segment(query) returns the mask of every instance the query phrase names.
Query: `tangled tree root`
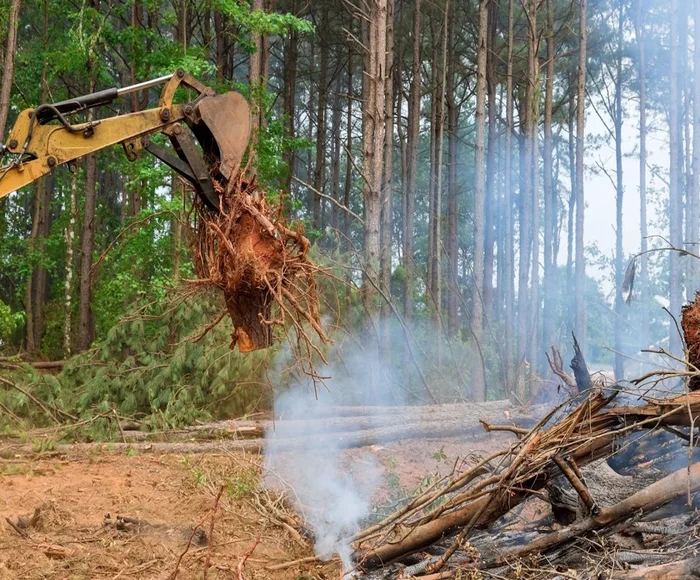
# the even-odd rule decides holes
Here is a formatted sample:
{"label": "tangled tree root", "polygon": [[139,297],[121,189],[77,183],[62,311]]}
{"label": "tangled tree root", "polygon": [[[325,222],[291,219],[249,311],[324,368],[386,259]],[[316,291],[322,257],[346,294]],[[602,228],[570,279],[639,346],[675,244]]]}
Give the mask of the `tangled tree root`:
{"label": "tangled tree root", "polygon": [[[700,293],[696,293],[694,301],[685,305],[682,310],[681,324],[687,351],[687,360],[689,364],[690,370],[700,369]],[[700,389],[700,377],[692,376],[689,381],[689,390],[694,391]]]}
{"label": "tangled tree root", "polygon": [[198,280],[192,282],[199,286],[220,288],[223,293],[227,309],[234,326],[231,348],[237,346],[242,353],[269,347],[274,341],[274,329],[280,328],[287,332],[291,327],[297,335],[292,347],[309,362],[313,351],[324,357],[312,339],[314,333],[324,343],[329,341],[321,327],[315,276],[320,269],[308,259],[309,242],[300,229],[293,230],[286,226],[281,216],[280,207],[270,205],[254,179],[246,179],[242,171],[225,189],[219,186],[220,212],[213,211],[199,201],[195,202],[193,226],[190,235],[191,254]]}

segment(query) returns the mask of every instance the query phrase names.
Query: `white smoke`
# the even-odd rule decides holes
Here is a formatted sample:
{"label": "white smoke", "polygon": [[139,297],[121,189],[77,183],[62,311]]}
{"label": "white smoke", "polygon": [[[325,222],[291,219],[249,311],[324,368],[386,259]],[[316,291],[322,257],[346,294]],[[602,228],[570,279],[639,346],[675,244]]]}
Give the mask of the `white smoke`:
{"label": "white smoke", "polygon": [[[372,499],[382,483],[382,467],[372,454],[354,449],[351,456],[344,455],[343,435],[333,421],[339,404],[378,405],[396,401],[396,393],[391,393],[391,375],[379,363],[378,356],[344,350],[343,355],[337,347],[328,355],[331,362],[328,374],[333,378],[326,381],[327,389],[319,389],[317,394],[310,383],[296,384],[276,396],[274,407],[276,421],[273,428],[266,433],[265,466],[269,472],[281,474],[286,482],[293,488],[298,510],[304,514],[315,535],[315,552],[320,559],[330,559],[335,553],[341,558],[345,572],[353,568],[350,540],[370,514]],[[292,448],[275,444],[294,437],[295,444]]]}

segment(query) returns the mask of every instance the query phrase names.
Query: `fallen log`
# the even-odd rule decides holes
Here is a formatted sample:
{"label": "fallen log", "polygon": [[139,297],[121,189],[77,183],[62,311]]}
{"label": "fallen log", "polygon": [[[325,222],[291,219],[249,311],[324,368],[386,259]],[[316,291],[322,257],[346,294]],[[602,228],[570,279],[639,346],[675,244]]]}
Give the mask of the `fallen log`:
{"label": "fallen log", "polygon": [[[417,415],[445,414],[464,414],[468,416],[479,415],[483,413],[494,416],[499,413],[512,412],[513,408],[518,406],[513,402],[507,399],[482,402],[448,403],[425,405],[364,405],[360,406],[350,405],[332,405],[321,403],[316,404],[312,402],[309,408],[305,410],[303,417],[288,415],[283,415],[277,412],[275,416],[277,420],[305,419],[309,417],[318,418],[328,417],[332,418],[351,417],[407,417]],[[548,409],[540,408],[543,413]]]}
{"label": "fallen log", "polygon": [[[267,434],[267,439],[260,438],[248,439],[233,439],[231,433],[222,433],[230,439],[215,439],[209,442],[196,441],[172,442],[144,441],[128,443],[79,443],[53,446],[51,452],[61,454],[82,453],[97,449],[120,451],[134,450],[138,452],[183,454],[194,453],[243,451],[251,453],[261,453],[266,445],[276,452],[294,451],[296,449],[322,448],[330,446],[340,449],[356,448],[402,440],[419,439],[436,439],[464,435],[482,434],[482,430],[477,415],[461,419],[438,416],[434,420],[409,422],[387,427],[377,427],[356,431],[342,431],[327,433],[309,433],[312,422],[295,421],[292,436],[288,436],[284,429],[284,422],[277,422],[277,432]],[[0,457],[10,455],[31,455],[36,453],[35,446],[27,444],[16,444],[0,449]],[[530,414],[513,414],[522,421],[531,420]],[[306,435],[294,435],[303,431],[306,424]]]}
{"label": "fallen log", "polygon": [[659,565],[642,567],[633,570],[622,572],[617,572],[610,577],[614,580],[685,580],[695,578],[700,578],[700,557],[696,557]]}
{"label": "fallen log", "polygon": [[62,369],[65,364],[65,361],[35,361],[37,362],[22,361],[2,360],[0,363],[0,368],[5,369],[13,369],[11,370],[21,369],[22,365],[28,365],[38,370],[43,370]]}
{"label": "fallen log", "polygon": [[[405,414],[391,413],[385,416],[357,417],[331,417],[269,421],[229,420],[200,425],[169,432],[146,432],[125,430],[123,443],[72,444],[55,446],[52,450],[64,453],[79,453],[104,446],[120,451],[131,449],[142,452],[165,453],[197,453],[238,450],[260,454],[265,444],[270,444],[275,451],[286,451],[301,448],[318,448],[331,445],[335,448],[355,448],[401,440],[439,438],[481,433],[481,416],[493,421],[502,421],[507,417],[522,424],[531,424],[534,420],[533,413],[539,412],[540,408],[518,408],[508,401],[498,401],[490,403],[459,404],[418,407],[401,407]],[[11,453],[25,455],[33,453],[32,445],[16,445],[4,449],[4,455]],[[45,432],[35,434],[38,441],[47,436]]]}
{"label": "fallen log", "polygon": [[462,424],[465,430],[472,427],[478,431],[480,422],[484,419],[500,423],[498,430],[513,430],[517,432],[517,427],[505,427],[501,425],[507,420],[524,424],[533,424],[536,417],[545,411],[540,407],[521,408],[506,400],[483,403],[434,405],[420,406],[386,407],[383,413],[381,408],[363,407],[355,407],[350,409],[362,410],[365,415],[347,416],[343,415],[343,407],[333,407],[329,409],[323,406],[309,408],[304,417],[290,416],[278,417],[274,420],[256,421],[234,420],[220,421],[187,428],[178,433],[208,432],[213,436],[239,436],[245,438],[252,438],[255,432],[259,438],[266,434],[284,438],[304,436],[316,433],[322,434],[355,432],[403,425],[452,424]]}

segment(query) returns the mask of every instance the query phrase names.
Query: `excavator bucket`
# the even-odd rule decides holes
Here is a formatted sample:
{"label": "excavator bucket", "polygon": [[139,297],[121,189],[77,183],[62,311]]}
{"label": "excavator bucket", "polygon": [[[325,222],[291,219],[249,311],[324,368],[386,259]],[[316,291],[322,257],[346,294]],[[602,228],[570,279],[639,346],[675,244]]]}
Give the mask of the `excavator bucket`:
{"label": "excavator bucket", "polygon": [[234,92],[229,92],[219,95],[206,97],[198,102],[194,108],[195,112],[191,127],[204,152],[205,161],[210,170],[215,169],[216,175],[211,176],[228,183],[237,175],[243,157],[248,145],[251,129],[251,115],[249,105],[241,94]]}

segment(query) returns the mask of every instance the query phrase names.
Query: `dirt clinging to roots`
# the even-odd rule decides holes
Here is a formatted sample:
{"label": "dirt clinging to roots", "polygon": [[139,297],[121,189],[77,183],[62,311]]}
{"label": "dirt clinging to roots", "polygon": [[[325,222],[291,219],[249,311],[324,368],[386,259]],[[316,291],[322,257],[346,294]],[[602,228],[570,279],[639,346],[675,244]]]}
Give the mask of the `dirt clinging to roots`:
{"label": "dirt clinging to roots", "polygon": [[[686,345],[687,351],[687,359],[689,364],[696,369],[700,369],[700,293],[696,293],[694,301],[684,306],[682,310],[681,324]],[[700,378],[693,376],[689,382],[689,390],[694,391],[700,389]]]}
{"label": "dirt clinging to roots", "polygon": [[265,192],[257,185],[255,178],[245,178],[246,172],[240,172],[225,188],[217,185],[220,201],[220,212],[213,211],[198,200],[195,204],[194,226],[190,234],[191,253],[198,278],[195,284],[206,287],[216,287],[223,292],[227,309],[234,326],[231,348],[237,346],[242,353],[268,347],[274,342],[274,327],[295,331],[297,354],[310,358],[312,350],[320,353],[314,345],[312,334],[316,334],[323,343],[328,340],[321,326],[315,276],[320,269],[307,258],[310,244],[300,227],[295,229],[288,228],[281,215],[281,206],[273,205],[266,200]]}

